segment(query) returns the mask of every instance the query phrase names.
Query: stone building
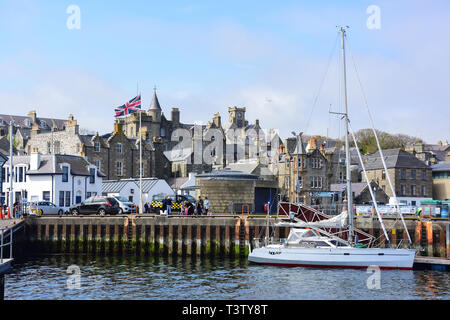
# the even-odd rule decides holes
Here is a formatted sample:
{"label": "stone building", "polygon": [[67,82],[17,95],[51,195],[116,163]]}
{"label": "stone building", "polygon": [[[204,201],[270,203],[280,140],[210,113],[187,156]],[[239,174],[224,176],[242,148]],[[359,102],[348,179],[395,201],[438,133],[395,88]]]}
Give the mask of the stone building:
{"label": "stone building", "polygon": [[441,164],[436,164],[432,166],[433,188],[433,200],[450,200],[450,163],[439,163]]}
{"label": "stone building", "polygon": [[[352,186],[353,203],[358,205],[371,204],[373,203],[371,195],[366,182],[359,182],[355,183],[352,183],[351,188]],[[388,204],[389,200],[389,197],[382,188],[379,187],[378,184],[373,181],[370,184],[371,187],[378,205]],[[336,202],[342,204],[344,199],[346,198],[346,184],[330,184],[330,191],[334,193],[338,194],[338,198]]]}
{"label": "stone building", "polygon": [[[98,133],[94,135],[80,135],[79,128],[76,120],[70,115],[64,129],[56,131],[46,132],[40,132],[36,127],[31,131],[30,136],[25,149],[30,150],[37,148],[41,154],[60,154],[75,155],[85,157],[99,169],[105,173],[108,180],[126,178],[135,178],[139,177],[139,138],[128,138],[123,131],[122,122],[117,120],[114,123],[114,130],[111,134],[99,135]],[[167,178],[170,174],[170,169],[169,164],[162,152],[161,142],[157,139],[143,139],[142,157],[143,161],[143,177]]]}
{"label": "stone building", "polygon": [[442,141],[439,141],[438,144],[427,144],[418,142],[404,149],[408,152],[414,155],[419,159],[424,162],[428,165],[431,165],[444,162],[450,163],[450,146],[448,142],[442,143]]}
{"label": "stone building", "polygon": [[15,136],[14,147],[20,150],[24,149],[27,142],[33,129],[39,132],[50,132],[54,130],[62,130],[65,128],[67,121],[62,119],[46,118],[38,117],[36,111],[32,110],[25,116],[18,116],[14,115],[0,114],[0,138],[9,135],[9,122],[13,120],[13,132]]}
{"label": "stone building", "polygon": [[[431,167],[427,165],[413,155],[401,149],[390,149],[388,150],[383,150],[383,153],[390,178],[398,200],[400,204],[411,205],[419,205],[421,200],[432,200],[432,172]],[[369,181],[375,181],[386,193],[391,198],[393,197],[381,159],[379,152],[365,156],[365,165]]]}
{"label": "stone building", "polygon": [[203,199],[208,198],[210,202],[211,213],[240,213],[244,212],[257,213],[264,213],[264,204],[270,203],[271,213],[275,213],[277,209],[277,184],[276,180],[263,180],[256,175],[233,171],[224,169],[225,170],[216,170],[209,173],[200,174],[196,176],[196,183],[199,187],[198,193]]}
{"label": "stone building", "polygon": [[278,179],[280,191],[280,195],[287,200],[294,202],[310,204],[321,204],[326,199],[321,199],[319,193],[323,191],[328,191],[329,187],[331,174],[329,168],[329,164],[325,154],[324,144],[318,145],[316,138],[311,138],[307,144],[303,143],[302,137],[298,138],[288,138],[283,146],[281,146],[280,155],[278,166]]}

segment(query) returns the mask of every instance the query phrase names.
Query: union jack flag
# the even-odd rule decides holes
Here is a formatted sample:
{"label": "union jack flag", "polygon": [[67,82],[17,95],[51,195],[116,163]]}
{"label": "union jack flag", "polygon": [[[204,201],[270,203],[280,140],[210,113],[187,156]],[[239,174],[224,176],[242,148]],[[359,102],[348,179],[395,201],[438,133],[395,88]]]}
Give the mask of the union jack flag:
{"label": "union jack flag", "polygon": [[123,105],[116,108],[115,109],[115,117],[126,116],[139,111],[140,109],[141,111],[141,96],[140,94],[128,102],[127,102]]}

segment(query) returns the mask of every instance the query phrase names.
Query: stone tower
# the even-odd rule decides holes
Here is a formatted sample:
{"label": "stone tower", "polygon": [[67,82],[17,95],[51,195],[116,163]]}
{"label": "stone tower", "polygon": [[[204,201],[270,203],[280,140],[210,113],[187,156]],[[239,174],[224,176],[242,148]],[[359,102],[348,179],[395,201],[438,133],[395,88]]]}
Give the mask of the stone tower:
{"label": "stone tower", "polygon": [[239,128],[241,128],[245,127],[248,123],[245,119],[245,116],[246,108],[239,108],[235,106],[233,107],[228,107],[230,125],[234,125]]}

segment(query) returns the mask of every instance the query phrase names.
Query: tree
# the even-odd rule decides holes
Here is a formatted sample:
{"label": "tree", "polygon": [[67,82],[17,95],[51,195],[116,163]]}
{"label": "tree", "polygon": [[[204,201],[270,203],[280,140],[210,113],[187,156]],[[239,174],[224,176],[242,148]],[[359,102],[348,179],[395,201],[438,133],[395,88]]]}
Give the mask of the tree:
{"label": "tree", "polygon": [[[396,148],[405,149],[409,145],[418,142],[423,143],[423,140],[419,138],[403,134],[397,134],[393,135],[383,131],[375,130],[376,132],[382,149],[392,149]],[[374,135],[372,129],[361,129],[355,133],[355,137],[358,141],[358,145],[362,154],[368,154],[373,153],[378,151],[376,140]],[[354,143],[351,139],[350,146],[355,147]]]}

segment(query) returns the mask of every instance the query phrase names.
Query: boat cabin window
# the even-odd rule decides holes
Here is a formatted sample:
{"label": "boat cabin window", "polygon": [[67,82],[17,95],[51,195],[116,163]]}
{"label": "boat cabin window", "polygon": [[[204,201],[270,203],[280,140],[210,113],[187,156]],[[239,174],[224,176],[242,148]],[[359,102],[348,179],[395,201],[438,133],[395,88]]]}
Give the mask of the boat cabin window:
{"label": "boat cabin window", "polygon": [[317,241],[315,242],[316,246],[325,247],[330,247],[330,244],[326,243],[328,242],[322,241]]}
{"label": "boat cabin window", "polygon": [[338,247],[347,246],[345,243],[335,240],[331,240],[330,242],[334,245]]}

